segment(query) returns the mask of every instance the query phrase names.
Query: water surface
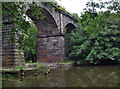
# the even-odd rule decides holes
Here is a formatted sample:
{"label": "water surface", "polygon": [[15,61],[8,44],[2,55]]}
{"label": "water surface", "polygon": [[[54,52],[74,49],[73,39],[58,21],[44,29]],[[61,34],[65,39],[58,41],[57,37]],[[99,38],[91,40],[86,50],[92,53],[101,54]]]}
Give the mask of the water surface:
{"label": "water surface", "polygon": [[118,87],[118,66],[82,66],[78,67],[74,67],[69,69],[66,68],[62,69],[62,68],[50,70],[52,71],[47,75],[30,76],[24,77],[15,77],[12,81],[11,85],[13,86],[11,87]]}

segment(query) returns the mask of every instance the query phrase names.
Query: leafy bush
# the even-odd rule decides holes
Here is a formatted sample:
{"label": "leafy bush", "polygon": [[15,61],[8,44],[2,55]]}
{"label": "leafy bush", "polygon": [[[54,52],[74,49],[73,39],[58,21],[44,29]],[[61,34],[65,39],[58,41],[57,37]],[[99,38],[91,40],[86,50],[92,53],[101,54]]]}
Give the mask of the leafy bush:
{"label": "leafy bush", "polygon": [[32,27],[28,29],[30,30],[27,30],[26,34],[24,34],[23,45],[24,45],[23,48],[25,60],[27,62],[31,60],[32,62],[36,62],[37,58],[36,59],[37,51],[37,36],[36,38],[38,30],[37,29],[33,23],[32,22],[30,26]]}
{"label": "leafy bush", "polygon": [[[68,56],[69,59],[74,59],[78,61],[78,64],[89,64],[87,63],[94,64],[104,64],[117,63],[119,58],[120,58],[120,31],[118,27],[118,16],[119,15],[110,13],[109,16],[105,17],[101,21],[97,21],[97,23],[95,23],[96,19],[100,18],[99,17],[99,16],[92,19],[93,23],[87,21],[85,21],[89,23],[84,27],[80,27],[82,28],[75,31],[77,32],[72,32],[69,46],[70,48],[69,48],[70,52]],[[101,28],[97,30],[96,24],[100,24]],[[102,16],[106,15],[105,14],[104,12]],[[79,24],[83,24],[82,22]],[[83,22],[85,22],[84,20]],[[102,25],[101,23],[102,21]],[[86,31],[86,27],[87,29]],[[99,25],[98,26],[99,28]]]}

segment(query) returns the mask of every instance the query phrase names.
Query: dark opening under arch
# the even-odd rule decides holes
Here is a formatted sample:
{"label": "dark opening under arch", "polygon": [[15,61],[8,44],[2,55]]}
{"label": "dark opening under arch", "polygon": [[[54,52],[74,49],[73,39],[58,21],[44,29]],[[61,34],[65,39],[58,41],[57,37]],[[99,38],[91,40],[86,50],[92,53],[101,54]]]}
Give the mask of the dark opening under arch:
{"label": "dark opening under arch", "polygon": [[71,23],[69,23],[65,26],[66,30],[66,34],[71,33],[73,29],[74,30],[76,27]]}
{"label": "dark opening under arch", "polygon": [[[37,13],[42,13],[42,15],[39,15],[39,19],[36,18],[36,16],[31,16],[33,12],[33,11],[29,9],[28,11],[27,9],[27,13],[30,18],[34,21],[36,26],[38,30],[38,37],[46,36],[50,36],[54,35],[59,34],[59,32],[58,27],[54,18],[49,11],[48,11],[44,8],[42,6],[42,10],[39,10],[41,11]],[[42,20],[41,18],[44,16],[44,17]]]}
{"label": "dark opening under arch", "polygon": [[71,23],[68,23],[65,27],[66,32],[65,33],[65,54],[68,59],[68,55],[69,55],[71,51],[71,47],[70,42],[71,32],[77,28]]}

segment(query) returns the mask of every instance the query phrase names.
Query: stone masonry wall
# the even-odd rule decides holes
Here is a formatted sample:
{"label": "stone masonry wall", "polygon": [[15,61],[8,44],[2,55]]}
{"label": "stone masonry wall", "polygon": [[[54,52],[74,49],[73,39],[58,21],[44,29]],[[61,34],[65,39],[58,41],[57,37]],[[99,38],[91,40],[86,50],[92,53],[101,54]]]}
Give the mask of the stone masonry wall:
{"label": "stone masonry wall", "polygon": [[[10,34],[12,34],[11,30],[12,28],[10,26],[14,27],[10,24],[5,24],[5,26],[6,27],[2,28],[2,67],[7,68],[8,68],[15,66],[22,65],[24,64],[24,57],[23,53],[19,51],[19,50],[15,48],[15,43],[11,42],[10,43],[8,39],[15,39],[15,37]],[[5,29],[8,28],[8,30]]]}
{"label": "stone masonry wall", "polygon": [[6,27],[2,28],[2,66],[5,67],[9,67],[14,66],[14,60],[13,60],[15,57],[14,58],[15,52],[13,43],[10,42],[9,44],[8,41],[5,39],[11,39],[12,36],[10,34],[10,30],[8,29],[7,31],[6,28],[7,28],[11,25],[9,24],[5,24],[5,26]]}
{"label": "stone masonry wall", "polygon": [[37,59],[38,57],[38,62],[62,62],[63,61],[65,56],[64,51],[65,50],[64,43],[64,36],[52,36],[54,37],[50,37],[38,38],[38,52]]}

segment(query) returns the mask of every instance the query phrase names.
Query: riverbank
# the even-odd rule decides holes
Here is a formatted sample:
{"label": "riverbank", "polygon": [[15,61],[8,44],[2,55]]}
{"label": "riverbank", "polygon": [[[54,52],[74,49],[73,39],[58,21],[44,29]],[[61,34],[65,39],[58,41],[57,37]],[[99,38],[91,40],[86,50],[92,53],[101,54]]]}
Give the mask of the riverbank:
{"label": "riverbank", "polygon": [[3,74],[8,74],[18,76],[26,76],[30,75],[37,76],[39,74],[43,74],[47,75],[50,71],[51,70],[58,68],[72,68],[70,67],[74,66],[74,62],[70,61],[67,61],[58,63],[57,62],[55,63],[26,63],[25,65],[21,66],[17,66],[9,68],[2,68],[1,70]]}
{"label": "riverbank", "polygon": [[113,65],[111,66],[117,65],[119,64],[111,64],[107,65],[103,64],[99,64],[95,65],[91,64],[77,64],[77,62],[71,61],[63,61],[65,62],[61,62],[57,63],[58,62],[54,63],[27,63],[23,66],[18,66],[11,68],[2,68],[3,75],[4,74],[8,74],[20,76],[25,76],[32,75],[37,76],[39,74],[43,74],[47,75],[50,71],[55,69],[58,68],[68,69],[73,67],[76,66],[76,67],[81,66],[79,67],[86,66],[86,67],[89,66],[87,67],[94,66],[109,66]]}

